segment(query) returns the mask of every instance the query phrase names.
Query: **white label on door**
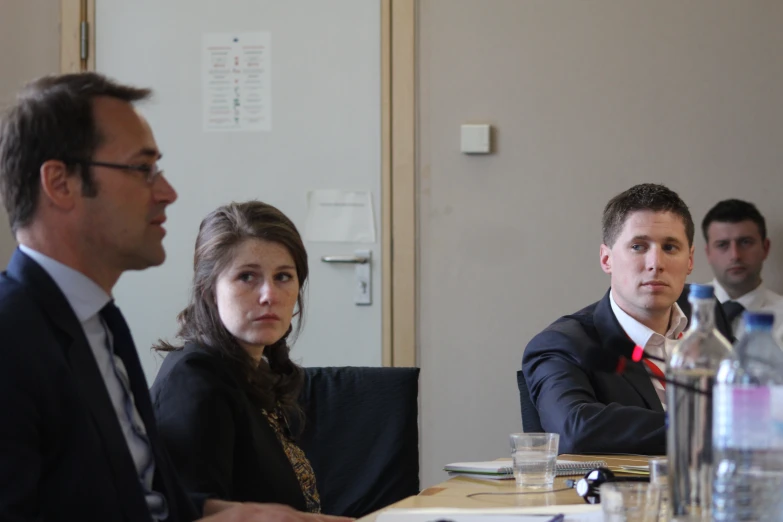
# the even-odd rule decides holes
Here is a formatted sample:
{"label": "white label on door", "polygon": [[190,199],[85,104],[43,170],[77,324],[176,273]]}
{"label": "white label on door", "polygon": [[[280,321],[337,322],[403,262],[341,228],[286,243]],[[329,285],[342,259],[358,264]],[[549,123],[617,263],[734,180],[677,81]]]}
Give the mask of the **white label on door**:
{"label": "white label on door", "polygon": [[375,242],[375,227],[371,192],[367,191],[333,190],[313,190],[308,193],[308,212],[305,227],[305,236],[308,241],[339,242],[352,242],[371,243]]}
{"label": "white label on door", "polygon": [[203,128],[205,132],[216,131],[271,131],[271,35],[267,32],[253,32],[251,33],[209,33],[203,35],[202,78]]}

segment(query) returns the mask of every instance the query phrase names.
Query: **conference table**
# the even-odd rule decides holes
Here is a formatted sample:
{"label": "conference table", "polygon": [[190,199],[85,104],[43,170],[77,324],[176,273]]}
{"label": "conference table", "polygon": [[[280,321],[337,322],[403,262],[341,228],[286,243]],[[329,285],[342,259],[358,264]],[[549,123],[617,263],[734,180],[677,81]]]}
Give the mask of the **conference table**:
{"label": "conference table", "polygon": [[[480,509],[578,504],[584,504],[584,500],[578,496],[575,490],[566,486],[566,480],[582,478],[577,475],[556,477],[552,490],[519,494],[514,480],[481,480],[457,476],[421,491],[418,495],[409,497],[359,519],[359,522],[374,522],[377,515],[386,509],[397,508],[469,508]],[[583,461],[604,460],[608,467],[620,477],[624,474],[617,469],[623,465],[639,466],[648,464],[648,457],[640,456],[580,455],[559,455],[558,459]]]}

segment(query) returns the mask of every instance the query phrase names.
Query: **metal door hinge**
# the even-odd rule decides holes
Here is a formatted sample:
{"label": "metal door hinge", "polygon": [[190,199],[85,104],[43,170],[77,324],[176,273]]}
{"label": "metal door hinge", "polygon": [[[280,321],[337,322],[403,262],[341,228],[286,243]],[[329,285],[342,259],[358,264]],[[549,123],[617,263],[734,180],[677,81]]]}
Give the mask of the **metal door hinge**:
{"label": "metal door hinge", "polygon": [[88,58],[88,51],[89,47],[88,34],[89,25],[87,21],[83,20],[80,24],[80,59],[85,62]]}

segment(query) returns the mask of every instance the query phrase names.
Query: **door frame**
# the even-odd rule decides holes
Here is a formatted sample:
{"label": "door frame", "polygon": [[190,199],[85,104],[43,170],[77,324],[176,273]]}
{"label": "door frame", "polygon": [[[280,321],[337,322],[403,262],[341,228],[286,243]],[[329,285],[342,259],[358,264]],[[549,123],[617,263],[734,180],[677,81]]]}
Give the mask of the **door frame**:
{"label": "door frame", "polygon": [[[415,159],[416,147],[416,114],[415,97],[416,75],[415,61],[416,45],[416,0],[381,0],[381,155],[382,321],[382,362],[384,366],[416,366],[417,316],[417,291],[416,268],[417,258],[415,197],[416,193]],[[95,70],[95,0],[61,0],[61,33],[60,60],[62,73]]]}
{"label": "door frame", "polygon": [[[90,71],[95,69],[95,41],[94,34],[95,0],[60,0],[60,9],[61,13],[60,22],[60,73],[70,73],[84,71]],[[83,43],[86,44],[86,48],[82,49]]]}

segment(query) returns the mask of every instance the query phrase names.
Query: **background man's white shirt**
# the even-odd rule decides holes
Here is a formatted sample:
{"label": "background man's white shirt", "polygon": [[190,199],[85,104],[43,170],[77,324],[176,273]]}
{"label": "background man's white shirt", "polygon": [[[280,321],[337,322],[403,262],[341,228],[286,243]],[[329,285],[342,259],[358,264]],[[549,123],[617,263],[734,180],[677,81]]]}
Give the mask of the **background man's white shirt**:
{"label": "background man's white shirt", "polygon": [[[783,296],[772,291],[765,287],[763,283],[755,289],[733,300],[743,306],[746,310],[753,311],[768,311],[775,314],[775,320],[773,334],[779,343],[783,343]],[[711,283],[715,290],[715,296],[722,304],[727,301],[732,300],[726,291],[718,281],[714,279]],[[737,317],[732,324],[732,331],[737,338],[741,332],[742,324],[741,317]]]}

